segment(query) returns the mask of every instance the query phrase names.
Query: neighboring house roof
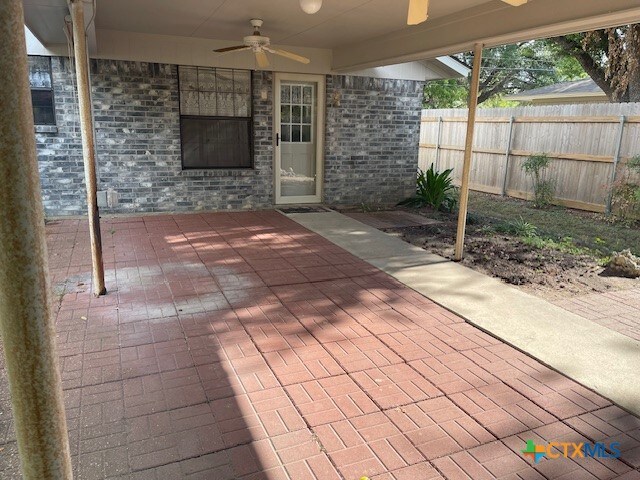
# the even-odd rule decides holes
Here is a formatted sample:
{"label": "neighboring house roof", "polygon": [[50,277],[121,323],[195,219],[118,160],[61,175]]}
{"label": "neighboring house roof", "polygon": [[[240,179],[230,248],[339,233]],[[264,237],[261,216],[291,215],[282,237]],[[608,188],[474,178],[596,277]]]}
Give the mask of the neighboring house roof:
{"label": "neighboring house roof", "polygon": [[535,101],[567,100],[574,98],[590,97],[607,98],[605,93],[597,85],[591,78],[569,82],[564,82],[533,89],[510,95],[505,96],[506,100],[530,102]]}

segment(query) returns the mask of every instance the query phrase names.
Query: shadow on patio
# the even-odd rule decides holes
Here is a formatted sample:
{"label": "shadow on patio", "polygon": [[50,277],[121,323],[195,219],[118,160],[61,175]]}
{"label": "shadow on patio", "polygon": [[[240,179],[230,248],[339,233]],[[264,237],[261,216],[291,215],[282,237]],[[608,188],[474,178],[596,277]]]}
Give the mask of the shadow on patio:
{"label": "shadow on patio", "polygon": [[[118,218],[102,221],[108,295],[95,299],[90,294],[90,262],[85,221],[76,220],[52,221],[47,228],[53,289],[66,292],[56,300],[58,344],[76,478],[332,479],[383,478],[439,478],[465,474],[475,478],[495,478],[515,474],[536,478],[571,472],[573,478],[612,478],[640,467],[640,421],[594,393],[479,330],[361,260],[278,213],[269,211]],[[529,438],[541,441],[621,441],[623,458],[545,460],[533,466],[519,453]],[[2,456],[3,478],[19,478],[14,455]],[[15,442],[9,420],[1,422],[5,452],[15,452]],[[0,385],[0,419],[10,417],[4,377]]]}

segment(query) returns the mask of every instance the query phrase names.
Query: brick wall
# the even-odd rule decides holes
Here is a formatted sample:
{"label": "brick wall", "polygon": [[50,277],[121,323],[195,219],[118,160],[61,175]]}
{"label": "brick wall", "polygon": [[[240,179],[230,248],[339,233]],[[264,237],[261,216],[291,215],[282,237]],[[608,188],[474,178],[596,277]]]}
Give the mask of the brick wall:
{"label": "brick wall", "polygon": [[84,175],[77,100],[73,82],[75,78],[66,57],[53,57],[52,68],[56,121],[56,126],[36,126],[36,141],[44,207],[47,214],[64,215],[72,215],[86,212],[86,191],[84,185]]}
{"label": "brick wall", "polygon": [[392,205],[409,196],[415,191],[415,183],[419,143],[422,94],[421,82],[334,75],[327,78],[327,105],[324,200],[328,204],[345,204]]}
{"label": "brick wall", "polygon": [[[115,189],[120,201],[116,208],[101,208],[102,213],[189,211],[208,209],[248,209],[270,207],[274,203],[272,114],[273,110],[272,72],[254,72],[253,84],[254,138],[254,170],[211,170],[183,171],[181,167],[177,66],[139,62],[91,60],[91,69],[99,190]],[[324,199],[327,204],[393,204],[412,192],[417,166],[421,84],[417,82],[381,80],[342,76],[328,76],[327,81],[327,110]],[[68,59],[56,56],[52,61],[57,126],[37,128],[36,136],[45,211],[49,215],[85,214],[86,198],[76,100],[74,94],[74,75]]]}

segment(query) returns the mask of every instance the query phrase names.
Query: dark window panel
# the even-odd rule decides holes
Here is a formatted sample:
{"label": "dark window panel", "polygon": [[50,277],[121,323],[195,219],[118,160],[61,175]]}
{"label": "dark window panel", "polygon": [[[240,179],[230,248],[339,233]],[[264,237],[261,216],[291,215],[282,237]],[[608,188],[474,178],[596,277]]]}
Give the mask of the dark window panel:
{"label": "dark window panel", "polygon": [[31,90],[34,120],[34,124],[39,125],[55,125],[55,109],[53,99],[53,92],[50,90]]}
{"label": "dark window panel", "polygon": [[184,169],[195,168],[252,168],[251,153],[251,121],[247,118],[189,118],[183,117],[181,121],[183,157],[183,165]]}

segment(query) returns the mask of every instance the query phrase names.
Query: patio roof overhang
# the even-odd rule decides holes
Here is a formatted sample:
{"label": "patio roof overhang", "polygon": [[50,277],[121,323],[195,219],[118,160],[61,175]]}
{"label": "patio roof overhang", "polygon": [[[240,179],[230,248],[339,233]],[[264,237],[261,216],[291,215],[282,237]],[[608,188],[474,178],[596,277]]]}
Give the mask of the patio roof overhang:
{"label": "patio roof overhang", "polygon": [[[325,0],[321,10],[314,15],[306,15],[300,8],[297,0],[234,0],[183,0],[179,2],[164,0],[138,0],[134,2],[123,0],[95,0],[95,12],[90,2],[85,7],[85,22],[88,26],[88,47],[91,56],[137,60],[162,61],[167,59],[167,44],[179,45],[184,59],[195,54],[184,52],[195,45],[213,59],[227,63],[233,56],[216,57],[210,49],[236,44],[249,30],[248,19],[261,17],[265,22],[263,30],[272,38],[272,42],[309,56],[326,70],[344,72],[414,61],[434,60],[439,68],[451,67],[435,60],[440,56],[472,50],[475,43],[491,46],[629,23],[640,22],[640,6],[637,0],[532,0],[516,9],[498,0],[432,0],[427,22],[416,26],[406,26],[407,2],[382,0]],[[26,25],[45,47],[66,53],[66,39],[63,32],[64,18],[68,13],[67,0],[23,0]],[[173,48],[174,61],[179,59],[179,53]]]}

